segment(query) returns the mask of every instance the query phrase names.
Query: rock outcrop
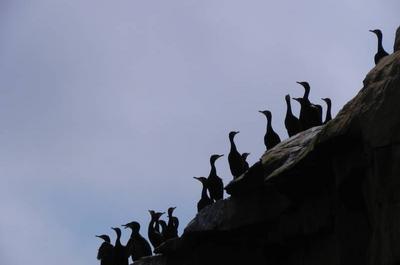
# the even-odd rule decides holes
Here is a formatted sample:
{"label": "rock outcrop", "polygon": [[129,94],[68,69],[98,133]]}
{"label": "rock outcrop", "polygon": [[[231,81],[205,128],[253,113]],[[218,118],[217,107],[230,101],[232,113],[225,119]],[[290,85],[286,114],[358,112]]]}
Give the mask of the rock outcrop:
{"label": "rock outcrop", "polygon": [[203,209],[187,226],[181,238],[168,241],[156,250],[163,255],[136,262],[142,264],[197,265],[204,264],[257,264],[358,265],[390,265],[400,264],[400,105],[400,61],[399,38],[397,38],[397,52],[384,58],[380,64],[370,71],[364,81],[364,86],[355,98],[345,105],[335,118],[325,125],[309,129],[282,142],[264,154],[261,159],[244,174],[227,185],[226,190],[232,196]]}
{"label": "rock outcrop", "polygon": [[399,27],[396,32],[395,42],[394,47],[394,52],[400,51],[400,27]]}

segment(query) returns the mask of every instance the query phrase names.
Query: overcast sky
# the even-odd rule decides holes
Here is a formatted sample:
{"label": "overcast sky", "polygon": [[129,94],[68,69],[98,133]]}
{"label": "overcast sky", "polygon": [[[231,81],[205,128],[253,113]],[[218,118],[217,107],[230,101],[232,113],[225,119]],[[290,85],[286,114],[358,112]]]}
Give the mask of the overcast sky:
{"label": "overcast sky", "polygon": [[[111,228],[136,219],[142,224],[142,234],[147,236],[148,209],[165,210],[170,206],[177,206],[176,213],[181,219],[182,229],[194,216],[202,187],[191,177],[209,174],[209,156],[214,153],[229,154],[228,132],[232,130],[241,130],[235,138],[239,151],[251,153],[248,160],[253,164],[262,155],[266,120],[257,110],[270,109],[273,114],[273,126],[283,139],[287,137],[283,123],[285,112],[284,95],[301,96],[304,90],[294,82],[305,80],[311,82],[311,101],[322,104],[320,97],[332,97],[334,114],[357,93],[367,72],[374,66],[373,57],[376,51],[376,38],[368,29],[382,28],[386,50],[392,53],[395,30],[400,24],[399,0],[315,0],[295,1],[247,0],[145,0],[0,0],[0,264],[13,265],[73,264],[78,265],[97,264],[96,255],[100,240],[93,235],[107,233],[115,238]],[[217,162],[217,169],[225,184],[232,180],[226,157]],[[129,235],[124,231],[123,243]],[[296,114],[299,107],[293,103]]]}

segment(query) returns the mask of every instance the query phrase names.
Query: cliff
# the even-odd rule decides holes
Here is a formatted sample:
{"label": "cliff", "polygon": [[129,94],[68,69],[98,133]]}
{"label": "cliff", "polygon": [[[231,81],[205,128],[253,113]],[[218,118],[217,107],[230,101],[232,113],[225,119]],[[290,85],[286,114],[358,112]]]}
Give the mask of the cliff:
{"label": "cliff", "polygon": [[363,87],[355,98],[348,102],[333,120],[323,126],[312,128],[286,140],[267,152],[243,175],[226,186],[226,190],[231,196],[204,209],[187,226],[181,238],[168,241],[157,250],[162,255],[144,259],[135,264],[169,264],[173,265],[222,264],[308,264],[347,264],[352,265],[363,264],[400,264],[400,106],[400,65],[399,30],[394,54],[384,58],[365,78]]}

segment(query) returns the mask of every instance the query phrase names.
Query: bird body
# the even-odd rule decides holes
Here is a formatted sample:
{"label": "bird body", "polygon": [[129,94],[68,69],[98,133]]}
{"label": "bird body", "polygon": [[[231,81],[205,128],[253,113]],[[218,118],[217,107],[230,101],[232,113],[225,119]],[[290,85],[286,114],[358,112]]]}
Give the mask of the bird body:
{"label": "bird body", "polygon": [[223,156],[224,155],[213,155],[210,157],[210,161],[211,169],[209,175],[207,179],[208,189],[210,196],[211,199],[215,201],[222,199],[223,199],[223,188],[224,188],[222,179],[218,176],[216,170],[215,163],[217,159]]}
{"label": "bird body", "polygon": [[126,246],[123,246],[120,241],[121,235],[121,230],[118,228],[111,228],[116,232],[117,236],[114,246],[113,263],[113,265],[128,265],[129,263],[128,259],[129,257],[129,253],[128,255]]}
{"label": "bird body", "polygon": [[300,132],[301,130],[301,125],[299,119],[295,116],[293,115],[291,105],[290,99],[290,95],[286,95],[285,98],[287,106],[287,110],[285,120],[285,127],[288,133],[289,137],[290,137]]}
{"label": "bird body", "polygon": [[131,222],[122,226],[124,226],[126,230],[126,228],[130,228],[132,231],[130,238],[127,244],[127,247],[128,255],[132,257],[132,260],[135,261],[143,257],[152,255],[151,247],[149,243],[140,233],[140,224],[136,222]]}
{"label": "bird body", "polygon": [[298,99],[294,98],[296,100],[300,103],[301,106],[299,118],[301,129],[303,131],[315,126],[318,126],[322,124],[321,118],[322,112],[320,108],[316,105],[311,103],[309,99],[310,87],[309,83],[304,81],[302,82],[296,82],[301,85],[302,85],[305,91],[302,99],[300,102]]}
{"label": "bird body", "polygon": [[148,226],[148,237],[154,249],[156,248],[164,242],[164,239],[162,235],[159,231],[157,231],[155,227],[156,223],[158,223],[159,219],[163,213],[157,212],[152,211],[154,210],[149,210],[150,216],[151,214],[151,219]]}
{"label": "bird body", "polygon": [[96,234],[96,237],[98,237],[104,240],[104,241],[101,245],[98,251],[97,258],[100,262],[101,265],[113,265],[113,260],[114,246],[110,243],[110,239],[108,235],[103,235],[97,236]]}
{"label": "bird body", "polygon": [[278,134],[273,130],[272,125],[272,115],[270,111],[266,110],[267,111],[258,111],[261,113],[265,115],[267,119],[267,124],[266,133],[264,137],[264,143],[266,147],[267,151],[268,150],[272,148],[281,142],[281,140]]}
{"label": "bird body", "polygon": [[240,132],[236,131],[231,131],[229,134],[229,138],[231,146],[230,151],[228,155],[228,159],[230,170],[232,174],[234,179],[238,178],[240,176],[246,171],[244,163],[240,153],[238,151],[235,144],[234,140],[234,136],[238,133]]}
{"label": "bird body", "polygon": [[197,206],[198,212],[199,212],[204,208],[209,205],[213,204],[213,200],[208,196],[207,191],[207,178],[203,177],[193,177],[202,183],[202,188],[201,199],[198,201]]}
{"label": "bird body", "polygon": [[322,98],[326,103],[327,104],[327,108],[325,120],[323,123],[324,124],[325,124],[331,120],[332,119],[331,110],[331,99],[329,98]]}
{"label": "bird body", "polygon": [[179,220],[177,217],[173,216],[173,211],[177,208],[175,207],[171,207],[167,209],[168,216],[168,220],[166,233],[165,238],[166,240],[178,237],[178,234]]}
{"label": "bird body", "polygon": [[383,36],[381,30],[377,29],[373,30],[371,30],[369,31],[373,33],[377,36],[378,40],[377,52],[374,57],[374,61],[376,65],[378,64],[381,59],[387,56],[388,56],[388,54],[384,49],[382,43]]}

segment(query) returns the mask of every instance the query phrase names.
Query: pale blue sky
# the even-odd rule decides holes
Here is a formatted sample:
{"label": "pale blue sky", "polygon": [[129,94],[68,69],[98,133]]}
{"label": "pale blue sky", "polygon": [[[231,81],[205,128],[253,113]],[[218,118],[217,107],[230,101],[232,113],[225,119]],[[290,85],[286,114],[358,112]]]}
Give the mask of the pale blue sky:
{"label": "pale blue sky", "polygon": [[[378,28],[383,29],[385,50],[392,52],[394,33],[400,22],[398,0],[273,1],[199,0],[149,0],[0,0],[0,204],[0,263],[13,265],[72,264],[80,265],[96,264],[96,252],[100,242],[94,235],[105,233],[115,236],[110,228],[134,220],[142,222],[142,234],[147,235],[148,209],[165,210],[170,206],[177,206],[176,213],[181,219],[182,228],[195,214],[201,186],[191,177],[209,174],[209,155],[229,152],[228,131],[241,130],[235,139],[240,152],[251,152],[250,163],[256,162],[264,151],[263,138],[266,120],[256,111],[269,108],[273,114],[273,126],[282,138],[286,138],[283,122],[285,111],[284,95],[300,96],[304,91],[294,81],[308,80],[312,86],[311,101],[322,104],[320,97],[332,97],[334,114],[361,89],[363,77],[374,66],[373,59],[376,49],[376,38],[367,30]],[[218,173],[227,185],[231,178],[225,158],[217,162]]]}

